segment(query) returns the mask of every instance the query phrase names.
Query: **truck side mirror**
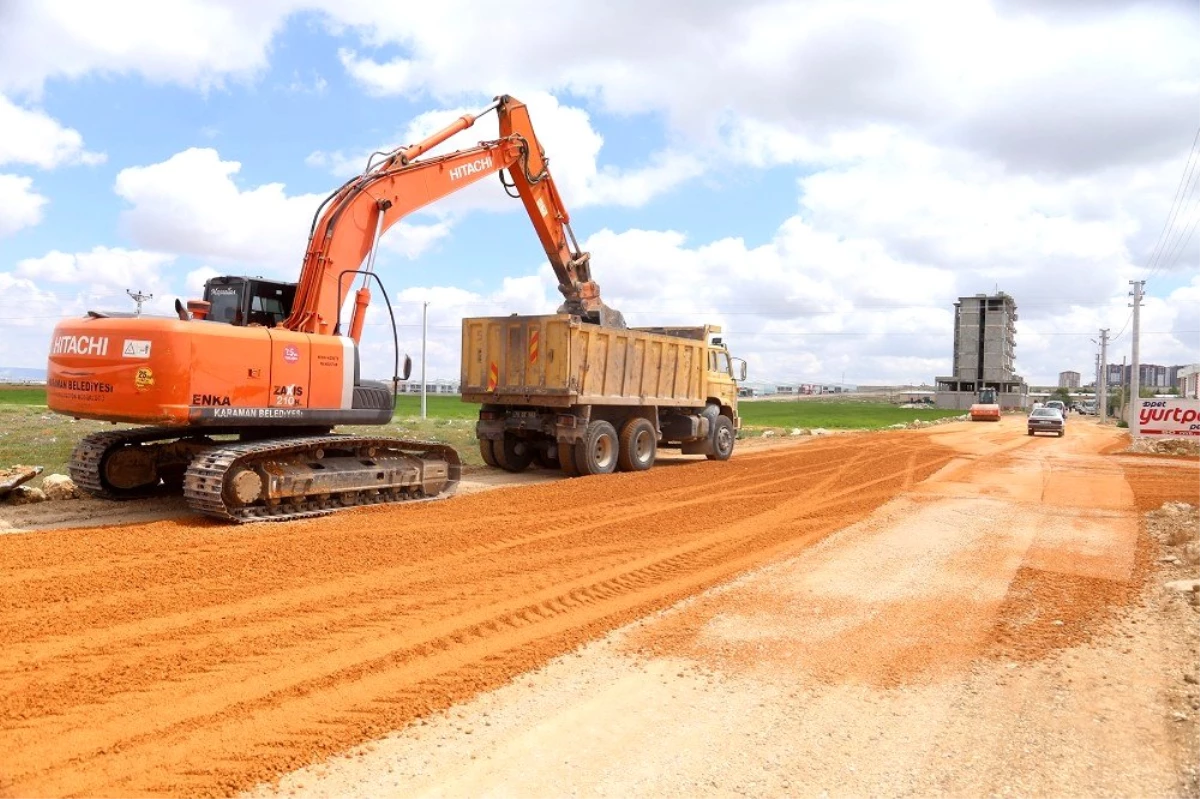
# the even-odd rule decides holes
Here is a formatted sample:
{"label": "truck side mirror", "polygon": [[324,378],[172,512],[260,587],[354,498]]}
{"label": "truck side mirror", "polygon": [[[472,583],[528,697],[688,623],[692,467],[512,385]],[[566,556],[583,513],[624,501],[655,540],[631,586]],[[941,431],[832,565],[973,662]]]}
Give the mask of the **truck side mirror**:
{"label": "truck side mirror", "polygon": [[739,377],[734,378],[739,381],[745,381],[747,378],[747,364],[745,360],[738,358],[733,359],[737,365]]}
{"label": "truck side mirror", "polygon": [[410,356],[406,355],[404,361],[404,365],[401,378],[403,381],[407,381],[411,375],[412,367],[412,361]]}

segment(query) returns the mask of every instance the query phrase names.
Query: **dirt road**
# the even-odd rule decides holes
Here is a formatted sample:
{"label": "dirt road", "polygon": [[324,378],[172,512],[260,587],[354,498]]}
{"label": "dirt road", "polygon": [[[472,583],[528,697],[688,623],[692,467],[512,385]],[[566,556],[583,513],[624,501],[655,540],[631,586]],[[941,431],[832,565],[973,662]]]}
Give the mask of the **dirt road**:
{"label": "dirt road", "polygon": [[[0,793],[7,795],[220,795],[245,789],[422,720],[349,765],[325,765],[288,777],[280,790],[312,794],[618,794],[841,793],[1036,793],[1066,784],[1065,793],[1088,793],[1087,777],[1118,771],[1152,794],[1171,782],[1180,744],[1157,715],[1117,735],[1083,725],[1077,692],[1056,679],[1056,658],[1102,634],[1136,595],[1151,554],[1138,538],[1139,505],[1195,497],[1196,462],[1104,457],[1117,434],[1081,423],[1064,439],[1027,439],[1014,423],[824,438],[716,463],[680,463],[641,474],[554,481],[403,508],[370,508],[309,522],[229,528],[186,517],[128,526],[0,536],[0,707]],[[999,783],[997,764],[1029,741],[1018,732],[1025,716],[1052,714],[1067,705],[1056,755],[1080,728],[1098,764]],[[1154,712],[1161,680],[1188,642],[1142,648],[1140,687],[1105,696],[1104,716]],[[511,679],[689,596],[695,598],[517,682]],[[945,768],[941,750],[977,761],[994,746],[979,768]],[[1100,669],[1084,671],[1103,695]]]}
{"label": "dirt road", "polygon": [[5,794],[208,794],[229,792],[402,725],[419,715],[495,686],[597,635],[774,557],[789,554],[860,517],[945,464],[953,453],[920,437],[898,437],[887,447],[877,438],[840,439],[718,463],[663,466],[645,474],[566,480],[400,508],[371,508],[305,523],[228,527],[192,519],[0,537],[0,561],[4,562],[1,626]]}
{"label": "dirt road", "polygon": [[1125,445],[1117,431],[1074,419],[1066,439],[1028,439],[1018,418],[999,425],[952,425],[920,436],[957,453],[945,467],[863,519],[802,550],[610,635],[522,679],[377,742],[253,792],[252,796],[867,796],[1197,796],[1197,663],[1200,641],[1195,608],[1163,581],[1197,573],[1195,564],[1159,563],[1157,540],[1138,527],[1142,512],[1182,498],[1194,509],[1171,520],[1196,539],[1197,461],[1099,455]]}

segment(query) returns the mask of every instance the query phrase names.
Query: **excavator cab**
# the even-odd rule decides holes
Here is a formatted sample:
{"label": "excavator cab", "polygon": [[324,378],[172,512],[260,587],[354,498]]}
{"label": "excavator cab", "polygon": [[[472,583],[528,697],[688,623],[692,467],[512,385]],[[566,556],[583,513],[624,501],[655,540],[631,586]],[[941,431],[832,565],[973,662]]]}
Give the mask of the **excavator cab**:
{"label": "excavator cab", "polygon": [[223,276],[212,278],[205,283],[203,299],[208,305],[205,319],[239,326],[258,325],[273,327],[287,318],[291,311],[297,284],[246,277]]}

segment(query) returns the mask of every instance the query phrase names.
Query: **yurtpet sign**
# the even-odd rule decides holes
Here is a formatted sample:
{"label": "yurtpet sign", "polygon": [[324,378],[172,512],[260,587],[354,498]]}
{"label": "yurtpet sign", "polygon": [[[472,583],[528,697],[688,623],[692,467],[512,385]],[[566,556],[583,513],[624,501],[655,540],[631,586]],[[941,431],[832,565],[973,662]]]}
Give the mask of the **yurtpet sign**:
{"label": "yurtpet sign", "polygon": [[1135,432],[1148,436],[1182,437],[1187,436],[1200,436],[1200,401],[1192,399],[1157,398],[1141,400],[1138,404],[1138,424]]}

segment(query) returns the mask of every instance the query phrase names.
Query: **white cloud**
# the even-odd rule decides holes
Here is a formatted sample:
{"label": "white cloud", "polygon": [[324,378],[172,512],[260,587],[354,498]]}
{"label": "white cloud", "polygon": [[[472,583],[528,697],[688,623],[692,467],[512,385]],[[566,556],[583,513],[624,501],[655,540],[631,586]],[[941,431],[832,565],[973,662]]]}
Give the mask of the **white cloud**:
{"label": "white cloud", "polygon": [[[0,319],[7,331],[16,328],[34,328],[46,330],[46,337],[40,346],[33,346],[30,351],[44,355],[42,348],[49,339],[49,326],[62,312],[62,300],[53,293],[43,290],[40,282],[0,270]],[[32,364],[27,361],[18,364],[15,359],[21,352],[20,348],[12,347],[11,334],[6,333],[0,346],[8,350],[3,366],[40,366],[44,364]]]}
{"label": "white cloud", "polygon": [[370,58],[359,58],[356,51],[341,47],[338,51],[339,59],[346,71],[370,93],[377,96],[384,96],[405,93],[419,87],[420,83],[414,76],[412,62],[406,59],[395,59],[382,63]]}
{"label": "white cloud", "polygon": [[[367,45],[400,47],[404,55],[382,58],[347,50],[340,55],[349,75],[373,93],[451,100],[471,92],[489,95],[527,86],[576,92],[617,113],[665,113],[679,135],[708,144],[717,124],[726,117],[785,127],[812,140],[882,124],[921,129],[934,141],[978,148],[1016,167],[1078,171],[1121,159],[1163,158],[1179,146],[1172,134],[1193,126],[1200,58],[1194,46],[1195,9],[1187,4],[1155,3],[1109,4],[1091,14],[1018,13],[984,0],[938,0],[915,6],[860,1],[699,3],[657,11],[633,0],[616,0],[601,7],[562,4],[498,18],[474,15],[466,2],[444,2],[426,10],[419,27],[364,0],[349,0],[327,8],[331,18],[358,31]],[[539,41],[538,48],[514,48],[512,41]],[[1116,51],[1106,43],[1118,40],[1131,44]]]}
{"label": "white cloud", "polygon": [[447,238],[451,230],[450,222],[443,221],[427,225],[416,225],[404,222],[397,223],[380,238],[381,247],[410,259],[415,259],[431,249],[439,242]]}
{"label": "white cloud", "polygon": [[64,127],[43,112],[19,106],[0,93],[0,130],[3,134],[0,138],[0,165],[19,163],[49,169],[62,165],[79,164],[92,165],[102,163],[105,159],[104,154],[86,151],[83,146],[83,138],[76,130]]}
{"label": "white cloud", "polygon": [[311,74],[311,80],[306,80],[298,70],[294,70],[291,82],[286,87],[287,93],[319,96],[324,95],[328,87],[328,81],[322,76],[314,71]]}
{"label": "white cloud", "polygon": [[[238,161],[222,161],[216,149],[192,148],[154,165],[126,168],[117,175],[114,190],[132,206],[121,214],[121,225],[140,247],[161,252],[212,259],[258,274],[289,280],[298,279],[314,214],[325,194],[289,195],[281,182],[242,188],[235,179],[242,166]],[[428,225],[397,223],[380,239],[389,251],[414,259],[448,235],[449,223],[440,222]]]}
{"label": "white cloud", "polygon": [[143,290],[160,293],[165,284],[164,275],[166,269],[174,260],[174,256],[165,253],[98,246],[87,252],[67,253],[55,250],[39,258],[27,258],[18,262],[14,271],[17,276],[36,280],[39,284],[52,283],[64,284],[77,287],[90,286],[94,289]]}
{"label": "white cloud", "polygon": [[205,90],[224,86],[228,78],[252,78],[266,66],[269,44],[289,13],[302,5],[284,0],[261,0],[250,4],[231,0],[124,0],[114,3],[82,3],[69,0],[7,0],[0,8],[0,90],[38,95],[49,78],[75,78],[97,73],[101,76],[135,74],[153,83],[174,83]]}
{"label": "white cloud", "polygon": [[184,279],[185,293],[187,298],[198,299],[203,295],[204,285],[211,278],[220,276],[224,273],[218,270],[206,265],[190,271],[186,274]]}
{"label": "white cloud", "polygon": [[242,167],[238,161],[222,161],[216,150],[209,148],[190,148],[154,165],[124,168],[117,176],[113,190],[133,207],[121,212],[121,225],[136,244],[147,249],[239,263],[247,268],[277,275],[298,272],[304,252],[312,216],[324,196],[316,194],[287,195],[284,184],[270,183],[244,190],[233,180]]}
{"label": "white cloud", "polygon": [[42,220],[43,208],[48,202],[47,198],[32,190],[32,178],[7,174],[0,174],[0,237],[14,233],[18,230],[36,225]]}

